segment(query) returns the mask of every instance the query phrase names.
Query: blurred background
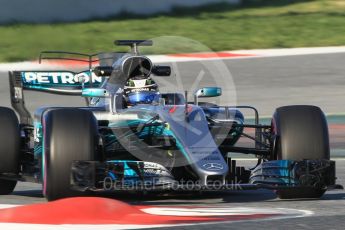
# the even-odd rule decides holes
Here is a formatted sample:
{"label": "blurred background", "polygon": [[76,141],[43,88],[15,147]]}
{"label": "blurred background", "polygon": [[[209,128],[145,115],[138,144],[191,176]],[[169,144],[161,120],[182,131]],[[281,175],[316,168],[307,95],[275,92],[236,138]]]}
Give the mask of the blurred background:
{"label": "blurred background", "polygon": [[[42,49],[49,50],[66,50],[84,52],[95,52],[114,49],[112,40],[119,39],[145,39],[169,35],[186,37],[200,42],[215,51],[228,50],[266,48],[305,47],[316,46],[332,46],[345,44],[345,31],[344,27],[345,11],[345,1],[339,0],[163,0],[49,0],[0,0],[0,62],[9,62],[36,59],[38,54]],[[181,44],[180,48],[170,47],[161,47],[152,52],[161,53],[188,52],[189,44]]]}

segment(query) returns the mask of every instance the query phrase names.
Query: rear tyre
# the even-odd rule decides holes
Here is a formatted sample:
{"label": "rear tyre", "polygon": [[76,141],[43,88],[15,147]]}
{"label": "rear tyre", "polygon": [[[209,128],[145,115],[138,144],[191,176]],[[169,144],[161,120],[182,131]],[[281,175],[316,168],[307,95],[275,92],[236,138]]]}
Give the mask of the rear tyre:
{"label": "rear tyre", "polygon": [[[320,108],[313,106],[299,105],[301,106],[286,106],[276,109],[272,121],[272,130],[274,135],[276,136],[273,153],[273,159],[282,160],[290,160],[299,161],[307,159],[309,160],[330,159],[330,153],[328,129],[326,118]],[[325,189],[321,188],[316,188],[304,189],[297,188],[289,190],[278,190],[277,193],[278,197],[282,199],[307,198],[319,198],[325,193]]]}
{"label": "rear tyre", "polygon": [[58,109],[47,112],[44,117],[44,145],[45,149],[44,158],[44,174],[43,191],[46,197],[49,201],[67,197],[81,195],[76,192],[71,190],[70,185],[71,165],[74,160],[95,160],[98,134],[97,123],[95,118],[90,111],[79,109],[68,108],[64,109]]}
{"label": "rear tyre", "polygon": [[[0,173],[10,173],[17,174],[19,170],[20,138],[20,132],[18,119],[16,115],[12,109],[4,107],[0,107],[0,168]],[[10,180],[0,179],[0,195],[6,195],[12,193],[17,183],[17,181]]]}

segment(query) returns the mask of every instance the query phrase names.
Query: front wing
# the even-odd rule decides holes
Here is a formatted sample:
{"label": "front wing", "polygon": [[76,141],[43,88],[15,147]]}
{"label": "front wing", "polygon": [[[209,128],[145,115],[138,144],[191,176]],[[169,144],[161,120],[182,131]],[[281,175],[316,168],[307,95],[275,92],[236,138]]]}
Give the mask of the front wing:
{"label": "front wing", "polygon": [[72,189],[80,191],[106,192],[129,191],[203,191],[260,189],[262,188],[276,190],[302,188],[315,188],[326,189],[335,185],[335,162],[328,160],[308,160],[300,161],[278,160],[264,162],[251,171],[249,183],[243,184],[224,181],[214,181],[206,185],[200,185],[197,181],[192,183],[189,181],[176,181],[170,171],[163,166],[156,163],[139,161],[110,161],[106,162],[88,161],[76,161],[72,163],[71,180]]}

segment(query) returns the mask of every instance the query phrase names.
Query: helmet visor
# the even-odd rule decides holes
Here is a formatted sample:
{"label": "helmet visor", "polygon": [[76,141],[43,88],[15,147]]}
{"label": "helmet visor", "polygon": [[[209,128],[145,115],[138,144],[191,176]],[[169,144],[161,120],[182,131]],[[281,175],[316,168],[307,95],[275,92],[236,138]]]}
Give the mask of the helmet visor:
{"label": "helmet visor", "polygon": [[154,101],[157,96],[157,92],[153,91],[144,91],[140,92],[135,92],[128,94],[128,97],[127,102],[129,105],[144,104],[150,104]]}

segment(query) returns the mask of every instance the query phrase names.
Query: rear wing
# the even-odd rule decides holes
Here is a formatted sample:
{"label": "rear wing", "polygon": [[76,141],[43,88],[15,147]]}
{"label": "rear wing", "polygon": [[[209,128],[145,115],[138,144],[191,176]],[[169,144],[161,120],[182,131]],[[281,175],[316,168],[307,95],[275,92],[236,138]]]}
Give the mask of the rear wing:
{"label": "rear wing", "polygon": [[73,61],[82,63],[86,63],[88,65],[88,69],[92,69],[94,65],[101,66],[106,66],[106,65],[110,66],[120,58],[127,54],[128,53],[118,52],[103,52],[92,54],[87,54],[74,52],[62,51],[42,51],[39,56],[39,63],[43,63],[41,62],[45,60],[50,60]]}
{"label": "rear wing", "polygon": [[70,71],[17,71],[9,72],[10,82],[12,82],[15,87],[19,87],[24,90],[28,90],[41,91],[49,93],[67,95],[81,95],[81,91],[83,87],[99,87],[104,80],[104,77],[98,77],[90,70],[77,73]]}
{"label": "rear wing", "polygon": [[[25,106],[23,91],[27,90],[41,91],[48,93],[67,95],[81,95],[83,87],[99,87],[106,78],[96,76],[92,70],[94,65],[101,66],[110,66],[128,53],[114,52],[104,52],[92,54],[87,54],[64,51],[42,51],[39,56],[39,64],[44,60],[60,60],[82,62],[88,64],[88,70],[79,73],[70,71],[10,71],[9,76],[11,104],[19,115],[21,124],[26,125],[32,124],[32,120],[31,115]],[[137,54],[138,52],[137,46],[151,46],[153,41],[147,40],[119,40],[114,43],[120,46],[130,46],[132,53]],[[163,72],[168,70],[163,68]],[[170,67],[169,69],[169,76],[170,74]]]}
{"label": "rear wing", "polygon": [[12,107],[19,113],[21,124],[31,124],[32,122],[31,116],[25,106],[24,97],[24,91],[27,90],[39,91],[48,93],[64,95],[72,95],[81,96],[82,88],[86,87],[100,87],[105,78],[97,76],[90,70],[77,73],[70,71],[10,71],[9,75],[10,95]]}

